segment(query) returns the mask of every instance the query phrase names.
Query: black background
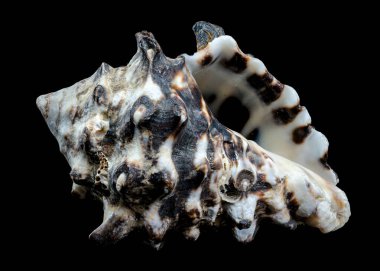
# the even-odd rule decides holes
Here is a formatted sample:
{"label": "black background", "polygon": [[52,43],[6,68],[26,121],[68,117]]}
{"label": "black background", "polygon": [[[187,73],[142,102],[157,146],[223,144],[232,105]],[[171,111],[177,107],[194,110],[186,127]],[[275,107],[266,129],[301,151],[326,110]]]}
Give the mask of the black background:
{"label": "black background", "polygon": [[[16,75],[11,84],[22,91],[17,93],[23,114],[20,118],[12,114],[12,119],[21,131],[10,135],[32,143],[17,143],[17,152],[22,154],[13,171],[11,190],[12,200],[7,203],[15,222],[10,222],[13,255],[20,258],[14,264],[25,263],[35,266],[107,267],[128,269],[133,266],[175,269],[187,267],[196,268],[220,268],[230,266],[236,269],[279,267],[301,269],[312,267],[325,268],[354,264],[367,265],[366,244],[373,242],[377,234],[369,234],[371,228],[369,186],[365,171],[367,158],[364,153],[366,141],[357,137],[369,129],[360,124],[366,106],[367,90],[362,88],[363,52],[357,45],[364,42],[366,25],[358,25],[359,17],[366,15],[354,7],[339,7],[299,6],[275,9],[274,6],[242,5],[206,10],[203,4],[179,3],[172,5],[170,12],[159,3],[152,5],[147,3],[138,8],[119,6],[90,6],[85,8],[58,6],[23,6],[24,13],[18,15],[19,23],[8,29],[10,40],[16,41],[5,54],[13,54],[12,69]],[[279,80],[295,88],[313,119],[313,125],[327,136],[330,142],[329,163],[340,176],[339,187],[347,193],[352,209],[352,217],[343,229],[324,235],[314,228],[300,227],[294,232],[269,223],[262,224],[253,242],[245,245],[236,242],[228,231],[202,233],[197,242],[185,241],[183,237],[175,234],[170,235],[163,249],[157,252],[143,243],[136,233],[115,246],[102,248],[90,242],[87,235],[102,222],[102,205],[88,200],[81,201],[71,197],[70,169],[35,104],[35,100],[39,95],[58,90],[90,76],[104,62],[116,67],[127,64],[136,51],[134,33],[143,30],[152,31],[167,56],[174,57],[185,52],[189,54],[195,52],[195,39],[191,27],[198,20],[205,20],[222,26],[226,33],[234,37],[243,51],[261,59]],[[231,120],[239,117],[230,113]]]}

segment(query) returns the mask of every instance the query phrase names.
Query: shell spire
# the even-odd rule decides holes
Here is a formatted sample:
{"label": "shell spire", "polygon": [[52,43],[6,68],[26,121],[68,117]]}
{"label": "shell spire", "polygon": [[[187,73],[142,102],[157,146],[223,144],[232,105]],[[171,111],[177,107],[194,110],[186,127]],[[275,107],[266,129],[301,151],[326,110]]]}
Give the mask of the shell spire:
{"label": "shell spire", "polygon": [[157,54],[162,53],[161,47],[155,39],[154,35],[151,33],[147,31],[142,31],[135,34],[138,48],[139,52],[140,51],[146,55],[148,59],[153,60],[154,56]]}
{"label": "shell spire", "polygon": [[[203,98],[201,90],[210,83],[215,83],[214,91],[223,91],[218,88],[222,82],[228,87],[228,78],[236,79],[234,74],[249,75],[247,69],[261,67],[261,72],[266,72],[260,62],[241,53],[232,38],[224,35],[222,28],[205,22],[199,22],[194,27],[197,36],[199,52],[192,56],[181,56],[175,59],[166,57],[152,34],[145,31],[136,34],[138,51],[126,67],[113,68],[103,63],[94,75],[67,88],[38,97],[37,104],[71,169],[70,176],[73,182],[72,193],[82,198],[90,194],[104,204],[103,223],[90,234],[90,239],[102,243],[114,243],[124,238],[135,229],[145,230],[153,247],[160,249],[169,230],[179,230],[188,240],[197,240],[204,225],[230,227],[237,241],[248,242],[253,239],[261,219],[268,218],[291,229],[302,223],[318,228],[323,232],[333,231],[343,226],[350,216],[350,208],[346,195],[318,171],[313,171],[312,164],[302,160],[304,166],[288,159],[292,155],[278,156],[282,150],[290,150],[291,145],[269,146],[277,154],[261,148],[274,137],[262,138],[270,129],[259,121],[260,135],[259,144],[224,126],[216,119]],[[262,105],[265,114],[281,115],[272,122],[288,120],[295,114],[294,123],[304,124],[308,114],[291,110],[282,112],[286,104],[292,105],[298,97],[293,91],[283,89],[284,98],[279,97],[275,108]],[[289,132],[284,125],[273,128],[272,132],[281,142]],[[261,96],[254,95],[256,102],[264,103]],[[279,82],[272,78],[268,84],[274,86]],[[297,152],[300,158],[305,149],[299,148]],[[293,129],[293,120],[286,124]],[[204,69],[208,64],[211,70]]]}

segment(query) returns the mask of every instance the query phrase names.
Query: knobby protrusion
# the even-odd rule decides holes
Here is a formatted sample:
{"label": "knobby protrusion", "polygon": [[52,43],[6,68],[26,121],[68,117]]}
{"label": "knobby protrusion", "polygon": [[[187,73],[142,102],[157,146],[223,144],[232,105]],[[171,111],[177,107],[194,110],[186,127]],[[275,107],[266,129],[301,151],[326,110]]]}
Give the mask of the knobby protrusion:
{"label": "knobby protrusion", "polygon": [[136,225],[136,221],[134,216],[132,212],[125,208],[119,208],[115,210],[115,206],[110,206],[106,202],[105,213],[105,218],[102,224],[90,234],[89,239],[95,241],[101,245],[113,244],[117,242],[127,236],[132,230]]}
{"label": "knobby protrusion", "polygon": [[136,35],[137,45],[139,49],[140,50],[145,54],[147,58],[151,61],[154,59],[155,55],[162,52],[160,45],[158,43],[155,38],[153,34],[147,31],[143,31],[136,33]]}

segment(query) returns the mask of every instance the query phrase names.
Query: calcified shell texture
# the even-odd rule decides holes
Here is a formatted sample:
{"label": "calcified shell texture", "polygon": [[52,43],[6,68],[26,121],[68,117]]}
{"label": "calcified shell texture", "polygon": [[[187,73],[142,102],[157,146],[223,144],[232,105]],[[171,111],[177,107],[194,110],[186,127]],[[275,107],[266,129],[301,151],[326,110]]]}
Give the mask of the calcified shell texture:
{"label": "calcified shell texture", "polygon": [[[185,54],[174,59],[166,57],[152,34],[144,31],[136,34],[138,51],[126,67],[113,68],[105,63],[90,77],[59,91],[40,96],[36,102],[71,168],[70,176],[73,182],[72,193],[80,197],[93,196],[104,203],[104,222],[90,234],[90,238],[103,243],[115,243],[137,228],[146,231],[153,246],[159,248],[168,230],[181,231],[187,239],[197,239],[202,228],[209,226],[229,226],[238,241],[248,242],[253,239],[260,221],[265,218],[293,229],[299,224],[306,224],[327,232],[338,229],[346,223],[350,215],[350,207],[345,193],[335,186],[339,180],[327,163],[328,140],[310,125],[311,120],[306,108],[300,106],[298,95],[292,87],[282,84],[269,73],[261,61],[242,52],[233,38],[225,34],[221,27],[205,22],[198,22],[193,27],[197,40],[197,52],[192,56]],[[240,134],[222,125],[214,116],[228,97],[237,97],[249,111],[249,117]],[[213,100],[207,105],[202,95]]]}

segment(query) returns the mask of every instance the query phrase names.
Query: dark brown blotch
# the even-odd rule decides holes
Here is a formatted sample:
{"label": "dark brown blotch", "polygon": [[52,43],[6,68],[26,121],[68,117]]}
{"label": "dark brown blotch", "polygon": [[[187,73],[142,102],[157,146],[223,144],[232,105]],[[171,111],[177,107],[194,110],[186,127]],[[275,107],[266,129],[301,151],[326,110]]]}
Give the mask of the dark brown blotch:
{"label": "dark brown blotch", "polygon": [[94,90],[93,94],[93,98],[95,102],[99,105],[103,105],[107,103],[107,93],[105,89],[102,85],[97,85]]}
{"label": "dark brown blotch", "polygon": [[225,141],[223,144],[224,150],[229,160],[230,159],[232,161],[236,161],[237,159],[235,151],[235,148],[233,142]]}
{"label": "dark brown blotch", "polygon": [[211,63],[212,59],[212,56],[208,54],[206,55],[202,58],[200,64],[202,65],[200,66],[205,66]]}
{"label": "dark brown blotch", "polygon": [[300,106],[299,104],[295,106],[290,108],[285,107],[273,110],[272,112],[273,118],[276,123],[280,125],[285,125],[293,121],[301,110],[302,110],[302,106]]}
{"label": "dark brown blotch", "polygon": [[320,159],[321,164],[327,169],[330,170],[331,168],[328,164],[327,162],[328,158],[328,153],[326,150],[326,152]]}
{"label": "dark brown blotch", "polygon": [[269,206],[263,201],[258,199],[256,207],[255,216],[256,219],[260,217],[262,216],[260,215],[266,214],[264,215],[269,215],[273,213],[273,212]]}
{"label": "dark brown blotch", "polygon": [[299,204],[295,197],[293,192],[288,192],[287,191],[286,196],[287,207],[289,211],[292,216],[295,216],[297,211],[299,208]]}
{"label": "dark brown blotch", "polygon": [[265,104],[270,104],[278,99],[281,95],[284,88],[284,86],[282,83],[278,82],[277,82],[273,85],[267,86],[266,88],[259,93],[259,95],[262,100]]}
{"label": "dark brown blotch", "polygon": [[254,192],[261,191],[265,191],[273,187],[268,183],[266,181],[266,176],[267,175],[259,173],[261,174],[257,174],[257,182],[252,186],[251,191]]}
{"label": "dark brown blotch", "polygon": [[309,123],[308,125],[299,127],[294,129],[293,132],[293,142],[297,144],[302,144],[308,135],[311,133],[312,129],[311,125]]}
{"label": "dark brown blotch", "polygon": [[236,52],[232,58],[223,62],[222,62],[225,67],[230,70],[236,73],[240,73],[246,69],[247,65],[248,58],[237,52]]}
{"label": "dark brown blotch", "polygon": [[275,101],[280,97],[282,92],[284,88],[284,85],[278,81],[277,81],[273,84],[272,85],[274,78],[269,72],[265,72],[263,75],[253,74],[247,78],[247,81],[252,88],[254,88],[254,89],[256,93],[262,101],[263,102],[268,105],[269,104]]}
{"label": "dark brown blotch", "polygon": [[273,76],[268,72],[266,72],[262,75],[254,74],[250,75],[247,79],[247,81],[251,87],[256,89],[257,90],[258,90],[268,85],[273,81]]}
{"label": "dark brown blotch", "polygon": [[292,198],[294,194],[293,192],[287,192],[286,195],[286,199],[288,202],[291,198],[292,200]]}
{"label": "dark brown blotch", "polygon": [[236,227],[240,230],[244,229],[248,229],[251,226],[252,222],[250,220],[244,219],[242,220],[237,223],[236,222]]}
{"label": "dark brown blotch", "polygon": [[84,110],[84,109],[78,106],[75,106],[75,108],[73,107],[71,108],[70,113],[70,118],[72,122],[73,125],[77,120],[82,118]]}
{"label": "dark brown blotch", "polygon": [[232,176],[229,180],[228,184],[225,185],[220,187],[220,192],[226,195],[231,198],[236,198],[240,197],[241,193],[234,185],[234,182]]}
{"label": "dark brown blotch", "polygon": [[241,137],[233,137],[234,142],[235,146],[235,152],[239,154],[242,154],[244,151],[243,145],[243,141],[242,141]]}
{"label": "dark brown blotch", "polygon": [[70,108],[69,115],[69,117],[72,122],[73,123],[74,123],[73,121],[77,112],[77,107],[73,106]]}

